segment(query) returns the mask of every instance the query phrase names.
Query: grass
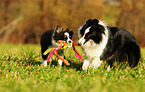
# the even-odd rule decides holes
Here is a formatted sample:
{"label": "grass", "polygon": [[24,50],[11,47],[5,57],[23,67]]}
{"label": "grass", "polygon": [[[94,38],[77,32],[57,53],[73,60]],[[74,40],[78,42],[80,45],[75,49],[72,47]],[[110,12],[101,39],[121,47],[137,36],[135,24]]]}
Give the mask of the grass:
{"label": "grass", "polygon": [[[116,63],[115,62],[114,68],[113,68],[109,71],[106,70],[107,66],[105,63],[100,67],[96,70],[85,71],[81,70],[81,68],[83,61],[80,60],[76,58],[72,49],[72,48],[68,50],[65,51],[66,59],[72,64],[69,67],[64,65],[63,67],[58,66],[56,61],[58,60],[54,55],[52,58],[52,62],[46,67],[41,66],[41,61],[40,46],[38,45],[24,45],[4,44],[0,44],[1,49],[0,50],[0,91],[3,92],[47,92],[45,91],[52,92],[68,92],[66,91],[73,92],[126,92],[144,92],[145,88],[145,48],[142,48],[142,59],[136,68],[132,69],[128,66],[128,62],[123,65]],[[75,48],[78,50],[80,54],[84,57],[83,53],[79,47]]]}

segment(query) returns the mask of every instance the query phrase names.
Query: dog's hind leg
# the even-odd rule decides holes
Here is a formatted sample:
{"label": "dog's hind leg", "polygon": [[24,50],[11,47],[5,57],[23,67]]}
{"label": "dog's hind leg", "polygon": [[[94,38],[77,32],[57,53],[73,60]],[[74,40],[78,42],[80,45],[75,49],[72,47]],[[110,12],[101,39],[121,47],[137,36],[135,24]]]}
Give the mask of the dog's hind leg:
{"label": "dog's hind leg", "polygon": [[137,65],[139,61],[141,56],[140,55],[140,48],[136,43],[132,42],[133,43],[129,43],[126,45],[126,49],[128,57],[128,61],[131,68],[134,68],[136,65],[137,67]]}

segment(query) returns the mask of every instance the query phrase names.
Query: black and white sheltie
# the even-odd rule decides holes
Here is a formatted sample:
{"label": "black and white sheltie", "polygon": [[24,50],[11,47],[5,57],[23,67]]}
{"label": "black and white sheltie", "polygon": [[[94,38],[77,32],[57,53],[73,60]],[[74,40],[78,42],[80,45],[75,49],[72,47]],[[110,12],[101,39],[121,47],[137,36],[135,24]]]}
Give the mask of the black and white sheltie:
{"label": "black and white sheltie", "polygon": [[85,59],[82,68],[83,70],[87,70],[89,68],[93,69],[97,69],[101,64],[104,60],[105,61],[109,64],[108,68],[109,70],[111,66],[112,67],[114,61],[121,61],[128,60],[130,67],[133,68],[137,65],[140,59],[140,48],[138,44],[132,34],[125,30],[121,28],[117,27],[110,27],[105,25],[102,21],[95,19],[89,19],[84,25],[79,28],[79,34],[80,40],[79,38],[78,44],[80,44],[85,54]]}
{"label": "black and white sheltie", "polygon": [[[43,55],[43,54],[48,48],[52,48],[53,46],[53,48],[57,46],[59,43],[56,41],[61,40],[66,41],[66,43],[72,43],[72,41],[73,31],[68,29],[67,28],[64,32],[63,30],[60,26],[56,26],[58,27],[54,30],[52,29],[53,30],[49,30],[43,33],[41,37],[41,43],[40,41],[41,45],[42,60],[42,64],[45,66],[47,66],[48,53],[47,55]],[[63,58],[65,58],[64,55],[63,50],[58,50],[58,54]],[[62,60],[59,59],[58,62],[59,65],[62,65]]]}

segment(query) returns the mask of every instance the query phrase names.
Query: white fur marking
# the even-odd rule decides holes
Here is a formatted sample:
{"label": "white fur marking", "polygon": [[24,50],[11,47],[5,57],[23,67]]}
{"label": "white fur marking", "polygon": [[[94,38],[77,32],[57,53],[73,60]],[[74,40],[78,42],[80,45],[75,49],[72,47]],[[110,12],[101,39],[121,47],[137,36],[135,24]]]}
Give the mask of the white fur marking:
{"label": "white fur marking", "polygon": [[94,59],[91,64],[90,67],[91,68],[96,69],[101,65],[103,61],[100,61],[100,59]]}
{"label": "white fur marking", "polygon": [[45,60],[42,59],[42,65],[46,67],[47,65],[47,59]]}
{"label": "white fur marking", "polygon": [[78,33],[78,37],[80,38],[81,37],[80,33],[80,29],[81,30],[83,26],[81,26],[80,28],[79,26]]}
{"label": "white fur marking", "polygon": [[108,71],[110,71],[110,64],[107,68]]}
{"label": "white fur marking", "polygon": [[82,68],[82,69],[87,71],[87,70],[89,66],[89,60],[84,60],[84,62]]}
{"label": "white fur marking", "polygon": [[72,43],[72,41],[69,37],[69,33],[65,32],[64,35],[67,36],[67,43]]}
{"label": "white fur marking", "polygon": [[86,33],[88,33],[90,28],[92,27],[88,27],[85,31],[84,35],[83,34],[83,38],[82,36],[79,41],[78,40],[79,44],[81,44],[83,46],[85,41],[84,37],[85,37]]}
{"label": "white fur marking", "polygon": [[91,27],[89,27],[85,30],[85,34],[89,32]]}
{"label": "white fur marking", "polygon": [[80,32],[80,31],[86,23],[84,23],[80,28],[79,26],[78,33],[78,37],[80,38],[81,37]]}
{"label": "white fur marking", "polygon": [[[60,65],[61,66],[63,62],[60,58],[58,61],[59,66]],[[61,56],[61,58],[64,58],[64,56]]]}
{"label": "white fur marking", "polygon": [[65,36],[69,37],[69,33],[65,32],[64,35],[67,35]]}

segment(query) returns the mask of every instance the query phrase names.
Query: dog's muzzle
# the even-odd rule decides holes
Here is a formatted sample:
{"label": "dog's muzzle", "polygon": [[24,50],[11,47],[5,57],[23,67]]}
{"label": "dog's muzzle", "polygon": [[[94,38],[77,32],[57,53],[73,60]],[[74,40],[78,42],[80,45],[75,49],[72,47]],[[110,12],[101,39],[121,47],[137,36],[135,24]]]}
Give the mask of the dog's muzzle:
{"label": "dog's muzzle", "polygon": [[84,37],[81,37],[78,42],[79,45],[81,46],[85,44],[86,43],[86,39],[85,41]]}

